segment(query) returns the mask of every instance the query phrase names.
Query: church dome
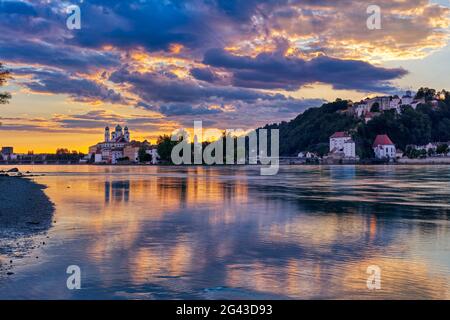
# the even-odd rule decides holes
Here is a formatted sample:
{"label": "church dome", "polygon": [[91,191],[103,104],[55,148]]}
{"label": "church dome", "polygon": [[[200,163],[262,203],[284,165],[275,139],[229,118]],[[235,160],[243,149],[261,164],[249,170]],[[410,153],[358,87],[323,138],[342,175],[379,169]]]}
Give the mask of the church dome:
{"label": "church dome", "polygon": [[117,130],[115,131],[119,131],[123,129],[122,128],[120,125],[117,125],[115,129]]}
{"label": "church dome", "polygon": [[105,130],[109,130],[109,127],[107,126],[106,125]]}

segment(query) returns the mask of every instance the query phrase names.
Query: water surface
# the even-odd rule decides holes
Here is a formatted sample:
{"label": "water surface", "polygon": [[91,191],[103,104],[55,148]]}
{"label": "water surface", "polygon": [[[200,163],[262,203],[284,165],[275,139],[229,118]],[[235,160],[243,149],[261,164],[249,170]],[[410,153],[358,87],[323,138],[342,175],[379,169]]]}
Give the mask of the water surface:
{"label": "water surface", "polygon": [[[48,187],[45,192],[55,205],[54,223],[47,234],[35,239],[40,244],[26,257],[14,257],[14,275],[0,278],[0,298],[79,299],[309,299],[313,298],[332,299],[354,298],[381,299],[387,298],[450,299],[450,166],[285,166],[277,176],[260,176],[258,167],[197,167],[21,166],[20,170],[46,174],[33,180]],[[82,270],[82,290],[67,290],[66,267],[77,264]],[[367,290],[367,268],[376,264],[382,270],[380,291]]]}

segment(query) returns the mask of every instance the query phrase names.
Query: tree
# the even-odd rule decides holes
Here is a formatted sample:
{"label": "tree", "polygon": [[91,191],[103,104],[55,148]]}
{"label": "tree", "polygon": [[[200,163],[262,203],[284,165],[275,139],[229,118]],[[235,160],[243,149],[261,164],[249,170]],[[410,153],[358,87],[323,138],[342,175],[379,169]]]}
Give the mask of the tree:
{"label": "tree", "polygon": [[138,154],[139,162],[149,162],[153,159],[151,159],[151,155],[146,152],[147,150],[148,149],[144,146],[141,146],[138,151]]}
{"label": "tree", "polygon": [[446,144],[442,144],[437,147],[436,152],[438,154],[444,154],[444,155],[449,153],[450,149],[449,151],[449,146]]}
{"label": "tree", "polygon": [[263,129],[279,129],[280,137],[280,155],[285,156],[292,156],[296,155],[301,151],[319,151],[324,152],[323,144],[327,144],[331,135],[337,131],[348,131],[356,127],[358,121],[352,116],[342,112],[348,108],[348,101],[338,99],[335,102],[327,103],[317,108],[310,108],[289,122],[282,122],[279,124],[266,125]]}
{"label": "tree", "polygon": [[173,147],[179,142],[176,141],[172,141],[170,136],[166,135],[165,135],[158,137],[157,146],[157,151],[160,157],[160,160],[164,162],[172,163],[171,159],[171,155]]}
{"label": "tree", "polygon": [[370,111],[375,113],[376,112],[380,112],[380,106],[378,102],[377,102],[373,104],[370,110]]}
{"label": "tree", "polygon": [[56,150],[56,154],[59,155],[63,155],[68,154],[70,153],[68,149],[66,148],[59,148]]}
{"label": "tree", "polygon": [[426,102],[430,101],[434,99],[436,95],[436,90],[434,89],[429,88],[425,87],[426,88],[420,88],[417,93],[415,97],[415,99],[425,99]]}
{"label": "tree", "polygon": [[419,157],[421,154],[421,152],[413,147],[412,146],[408,146],[406,150],[405,154],[408,158],[413,159],[419,158]]}
{"label": "tree", "polygon": [[[7,81],[10,77],[10,72],[4,68],[3,64],[0,61],[0,87],[6,84]],[[0,92],[0,104],[5,104],[9,102],[9,99],[11,99],[11,97],[10,93],[6,92]]]}

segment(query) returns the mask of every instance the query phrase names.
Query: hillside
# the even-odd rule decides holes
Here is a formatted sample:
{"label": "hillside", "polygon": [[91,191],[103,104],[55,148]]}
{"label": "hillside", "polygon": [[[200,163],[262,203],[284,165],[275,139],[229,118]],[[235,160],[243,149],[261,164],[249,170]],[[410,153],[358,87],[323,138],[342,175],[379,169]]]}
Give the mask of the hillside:
{"label": "hillside", "polygon": [[270,129],[278,128],[280,132],[280,156],[295,156],[301,151],[311,151],[322,155],[328,152],[329,137],[336,131],[350,131],[357,146],[357,154],[362,158],[373,158],[372,144],[377,134],[388,134],[399,149],[404,150],[408,144],[423,145],[429,142],[445,142],[450,141],[450,93],[443,90],[443,95],[437,104],[432,104],[431,101],[436,92],[435,90],[421,87],[415,97],[425,97],[426,103],[418,105],[416,110],[409,106],[402,106],[400,115],[393,110],[386,110],[366,123],[361,119],[351,114],[350,101],[338,99],[334,102],[325,104],[320,107],[309,109],[289,122],[267,125],[263,128]]}

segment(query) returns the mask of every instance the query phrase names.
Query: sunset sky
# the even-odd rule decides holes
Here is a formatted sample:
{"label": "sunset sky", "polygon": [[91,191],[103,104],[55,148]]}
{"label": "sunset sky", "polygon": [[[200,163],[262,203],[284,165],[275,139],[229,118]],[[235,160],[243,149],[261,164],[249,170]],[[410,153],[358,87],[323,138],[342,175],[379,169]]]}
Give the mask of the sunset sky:
{"label": "sunset sky", "polygon": [[[9,105],[0,105],[0,146],[14,146],[16,152],[54,152],[59,146],[87,152],[87,147],[102,140],[104,126],[128,125],[133,139],[155,141],[158,135],[183,127],[193,127],[193,120],[203,120],[204,127],[221,129],[234,128],[250,129],[264,124],[292,119],[307,108],[319,106],[326,100],[341,98],[359,100],[369,95],[386,94],[401,94],[408,89],[414,90],[421,86],[450,89],[449,1],[407,0],[271,0],[267,1],[245,0],[129,0],[37,1],[0,1],[0,59],[12,72],[14,79],[0,91],[10,91],[13,97]],[[381,9],[381,30],[369,30],[366,25],[368,5],[378,5]],[[66,25],[68,5],[79,5],[81,12],[81,30],[69,30]]]}

